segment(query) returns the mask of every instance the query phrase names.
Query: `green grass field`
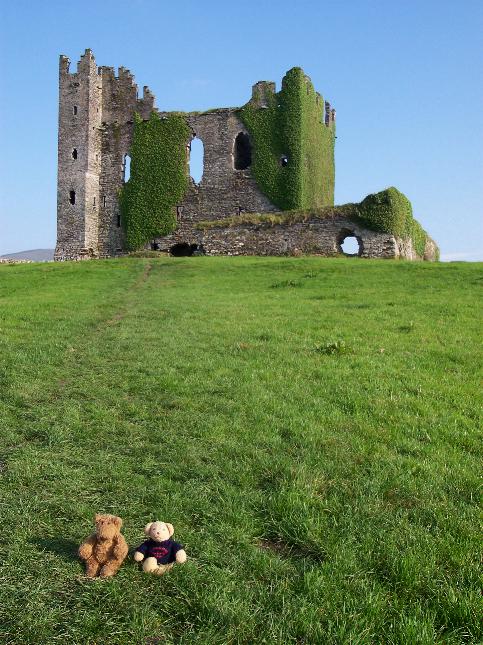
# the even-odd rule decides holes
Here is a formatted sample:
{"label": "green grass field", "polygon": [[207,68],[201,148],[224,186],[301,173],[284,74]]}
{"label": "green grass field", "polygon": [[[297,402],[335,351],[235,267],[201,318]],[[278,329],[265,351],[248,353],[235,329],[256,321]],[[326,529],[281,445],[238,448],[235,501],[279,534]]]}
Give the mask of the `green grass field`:
{"label": "green grass field", "polygon": [[[481,458],[478,320],[483,273],[479,264],[434,264],[311,258],[201,258],[127,259],[78,263],[0,266],[0,484],[2,560],[0,570],[0,642],[20,644],[160,644],[181,643],[418,644],[482,642],[478,572],[478,487]],[[118,513],[125,521],[123,532],[131,548],[143,542],[144,523],[156,519],[171,521],[190,559],[161,578],[144,574],[129,556],[115,579],[88,581],[76,556],[77,545],[92,531],[94,512]]]}

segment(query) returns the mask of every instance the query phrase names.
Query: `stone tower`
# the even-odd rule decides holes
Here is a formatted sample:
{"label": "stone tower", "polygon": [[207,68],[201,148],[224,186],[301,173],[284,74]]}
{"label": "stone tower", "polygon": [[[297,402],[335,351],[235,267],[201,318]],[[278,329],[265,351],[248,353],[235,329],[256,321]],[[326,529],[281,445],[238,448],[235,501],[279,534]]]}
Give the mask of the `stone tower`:
{"label": "stone tower", "polygon": [[59,122],[58,155],[57,228],[56,258],[87,257],[97,256],[98,250],[99,183],[101,165],[100,146],[100,135],[102,111],[102,82],[98,77],[96,64],[91,51],[87,50],[78,63],[76,73],[69,73],[69,59],[64,56],[60,56],[59,75]]}
{"label": "stone tower", "polygon": [[154,107],[154,97],[145,86],[142,99],[138,99],[137,87],[129,71],[121,67],[116,78],[112,67],[97,67],[92,51],[87,48],[77,64],[76,72],[70,73],[70,60],[61,54],[59,65],[58,185],[57,192],[57,242],[55,254],[55,260],[78,259],[111,255],[122,249],[123,243],[117,199],[117,191],[123,180],[125,159],[129,149],[132,133],[132,121],[135,111],[147,118]]}

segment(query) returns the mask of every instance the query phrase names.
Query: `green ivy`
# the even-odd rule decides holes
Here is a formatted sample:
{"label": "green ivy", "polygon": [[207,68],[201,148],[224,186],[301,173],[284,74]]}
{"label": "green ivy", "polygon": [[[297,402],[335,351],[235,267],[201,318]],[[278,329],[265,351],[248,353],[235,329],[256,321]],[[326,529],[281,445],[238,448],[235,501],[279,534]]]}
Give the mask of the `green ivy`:
{"label": "green ivy", "polygon": [[175,205],[183,199],[188,187],[187,158],[187,146],[190,136],[190,130],[184,117],[176,112],[162,118],[154,111],[146,122],[136,113],[132,144],[130,149],[131,163],[130,179],[126,182],[120,192],[119,201],[128,249],[133,250],[141,248],[151,239],[171,233],[176,227]]}
{"label": "green ivy", "polygon": [[412,240],[414,248],[418,255],[423,256],[428,236],[417,220],[413,216],[411,204],[407,197],[395,188],[391,187],[378,193],[368,195],[358,206],[358,219],[365,226],[373,230],[390,233],[399,238]]}
{"label": "green ivy", "polygon": [[[258,105],[256,96],[243,107],[239,113],[251,136],[253,143],[253,153],[252,172],[261,190],[272,202],[283,210],[323,207],[334,203],[334,183],[335,177],[334,156],[335,124],[324,125],[325,111],[323,98],[316,93],[310,80],[300,68],[292,68],[283,78],[281,91],[277,93],[266,93],[265,98],[267,105],[263,108]],[[283,167],[281,160],[284,155],[289,162]]]}

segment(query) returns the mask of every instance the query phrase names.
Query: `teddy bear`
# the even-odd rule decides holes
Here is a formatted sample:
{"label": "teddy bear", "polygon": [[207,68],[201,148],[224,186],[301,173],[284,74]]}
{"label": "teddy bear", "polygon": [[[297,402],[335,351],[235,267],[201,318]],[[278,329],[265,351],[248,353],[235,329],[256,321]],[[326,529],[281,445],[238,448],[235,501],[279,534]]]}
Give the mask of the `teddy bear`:
{"label": "teddy bear", "polygon": [[86,577],[93,577],[99,576],[104,578],[112,576],[117,572],[128,553],[128,546],[123,535],[120,532],[122,525],[122,518],[108,514],[95,514],[95,521],[96,531],[81,544],[78,550],[79,556],[86,564]]}
{"label": "teddy bear", "polygon": [[160,576],[171,568],[175,562],[182,563],[186,562],[187,556],[183,546],[170,538],[174,532],[174,528],[172,524],[159,521],[157,521],[146,524],[144,531],[149,538],[136,549],[133,559],[137,562],[143,562],[143,570],[148,573],[154,573]]}

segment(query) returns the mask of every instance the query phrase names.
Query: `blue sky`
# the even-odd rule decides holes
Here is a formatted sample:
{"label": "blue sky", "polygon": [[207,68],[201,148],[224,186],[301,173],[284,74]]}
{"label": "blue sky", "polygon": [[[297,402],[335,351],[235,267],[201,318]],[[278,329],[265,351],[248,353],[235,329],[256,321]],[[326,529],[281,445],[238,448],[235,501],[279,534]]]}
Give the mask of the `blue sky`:
{"label": "blue sky", "polygon": [[98,65],[125,66],[134,73],[139,86],[149,85],[161,109],[191,110],[243,105],[250,97],[251,85],[260,79],[280,82],[284,73],[293,66],[302,66],[317,89],[337,109],[336,176],[336,203],[355,201],[393,184],[411,199],[416,217],[440,245],[443,259],[483,260],[483,157],[482,122],[483,0],[368,0],[316,1],[290,0],[200,1],[109,0],[96,2],[0,0],[0,47],[2,78],[0,93],[0,253],[55,246],[56,200],[58,57],[62,52],[74,63],[87,46],[94,51]]}

